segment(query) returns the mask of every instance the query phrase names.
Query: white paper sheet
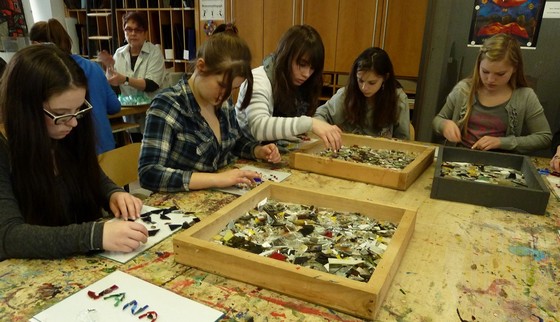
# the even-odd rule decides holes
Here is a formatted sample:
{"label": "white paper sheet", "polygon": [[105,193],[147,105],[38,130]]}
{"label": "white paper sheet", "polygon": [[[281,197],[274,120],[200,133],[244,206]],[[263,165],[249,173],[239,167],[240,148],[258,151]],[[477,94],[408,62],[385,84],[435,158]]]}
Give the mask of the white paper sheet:
{"label": "white paper sheet", "polygon": [[[222,317],[224,313],[189,299],[120,271],[115,271],[104,278],[83,289],[31,318],[29,322],[96,322],[117,321],[121,322],[150,321],[147,317],[139,319],[141,315],[150,311],[157,312],[157,322],[198,321],[202,322],[209,321],[216,321]],[[107,299],[99,298],[94,300],[87,295],[89,290],[97,294],[115,284],[119,288],[104,296],[108,296],[125,292],[125,298],[118,306],[114,306],[115,302],[114,298]],[[137,301],[137,310],[148,304],[148,308],[141,313],[133,315],[130,304],[126,309],[122,308],[133,300]]]}
{"label": "white paper sheet", "polygon": [[[147,243],[142,245],[136,250],[129,253],[104,251],[98,255],[117,261],[121,263],[125,263],[135,257],[142,252],[150,248],[172,234],[181,230],[181,227],[172,231],[169,226],[169,224],[182,224],[186,221],[192,225],[194,216],[180,213],[170,213],[165,215],[171,220],[161,219],[159,215],[151,215],[152,224],[146,223],[140,219],[135,221],[145,225],[148,230],[159,229],[159,230],[154,236],[148,237]],[[158,209],[160,209],[143,205],[142,213]],[[120,219],[112,219],[115,220],[122,220]]]}
{"label": "white paper sheet", "polygon": [[[258,172],[261,176],[261,183],[268,181],[276,182],[280,182],[284,180],[291,175],[291,173],[280,171],[271,170],[248,165],[239,169],[244,170],[248,170]],[[228,188],[220,188],[216,190],[237,195],[242,195],[246,193],[252,189],[250,187],[240,186],[233,186]]]}

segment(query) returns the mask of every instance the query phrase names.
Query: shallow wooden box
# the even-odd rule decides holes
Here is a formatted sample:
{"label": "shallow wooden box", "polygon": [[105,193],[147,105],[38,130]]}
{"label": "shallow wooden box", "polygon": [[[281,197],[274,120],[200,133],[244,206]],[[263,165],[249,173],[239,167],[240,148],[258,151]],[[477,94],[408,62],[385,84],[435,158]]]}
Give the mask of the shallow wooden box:
{"label": "shallow wooden box", "polygon": [[[441,199],[509,210],[528,212],[534,214],[544,214],[549,200],[550,191],[528,156],[514,154],[472,150],[464,148],[450,147],[441,147],[438,154],[430,198]],[[529,187],[519,187],[498,185],[464,180],[441,176],[442,161],[454,161],[506,167],[521,171]]]}
{"label": "shallow wooden box", "polygon": [[414,161],[402,170],[398,170],[388,169],[380,166],[376,166],[318,156],[316,154],[325,149],[322,142],[318,141],[290,154],[289,164],[293,168],[345,179],[363,182],[395,189],[406,190],[422,173],[425,169],[431,165],[434,159],[435,147],[431,147],[413,143],[353,134],[342,134],[342,139],[343,145],[348,146],[356,145],[361,146],[367,146],[374,149],[385,149],[408,152],[419,153]]}
{"label": "shallow wooden box", "polygon": [[[175,258],[177,262],[230,278],[242,281],[341,311],[353,315],[369,319],[375,318],[407,247],[414,230],[416,211],[393,206],[337,196],[270,182],[266,182],[247,193],[187,230],[176,235],[173,239]],[[368,282],[362,282],[262,256],[216,243],[211,238],[217,234],[231,221],[237,219],[266,198],[281,201],[326,207],[341,211],[353,211],[378,220],[398,223],[397,229],[374,273]]]}

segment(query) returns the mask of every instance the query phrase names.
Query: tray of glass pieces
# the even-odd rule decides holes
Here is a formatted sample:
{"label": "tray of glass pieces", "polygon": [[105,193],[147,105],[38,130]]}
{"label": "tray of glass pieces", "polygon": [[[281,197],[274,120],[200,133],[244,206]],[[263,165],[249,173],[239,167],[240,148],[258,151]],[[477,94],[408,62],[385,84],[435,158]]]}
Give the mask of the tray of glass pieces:
{"label": "tray of glass pieces", "polygon": [[438,154],[430,198],[460,202],[490,207],[531,213],[540,215],[544,214],[548,203],[550,192],[540,175],[528,156],[506,153],[473,150],[464,148],[450,147],[441,147]]}
{"label": "tray of glass pieces", "polygon": [[189,229],[176,235],[173,240],[175,257],[177,262],[230,278],[242,281],[364,318],[371,319],[375,318],[405,251],[414,230],[416,211],[400,207],[332,195],[270,182],[266,182],[237,199]]}
{"label": "tray of glass pieces", "polygon": [[289,164],[292,168],[377,185],[400,190],[405,190],[422,174],[425,169],[431,165],[434,159],[435,147],[426,146],[414,143],[382,138],[376,138],[368,136],[343,133],[342,138],[343,147],[335,152],[324,147],[322,141],[318,141],[290,154]]}

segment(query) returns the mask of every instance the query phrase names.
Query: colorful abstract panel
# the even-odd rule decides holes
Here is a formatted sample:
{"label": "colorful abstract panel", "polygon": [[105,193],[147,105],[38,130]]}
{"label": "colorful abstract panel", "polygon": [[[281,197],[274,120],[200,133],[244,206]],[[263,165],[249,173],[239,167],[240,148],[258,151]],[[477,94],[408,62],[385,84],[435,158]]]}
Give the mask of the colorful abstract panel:
{"label": "colorful abstract panel", "polygon": [[25,36],[27,35],[27,27],[24,14],[21,0],[0,0],[0,25],[4,25],[4,27],[0,28],[1,36],[10,36],[14,37]]}
{"label": "colorful abstract panel", "polygon": [[536,48],[539,29],[541,23],[545,0],[475,0],[468,45],[473,46],[479,46],[487,38],[499,33],[506,33],[511,35],[518,39],[522,47]]}

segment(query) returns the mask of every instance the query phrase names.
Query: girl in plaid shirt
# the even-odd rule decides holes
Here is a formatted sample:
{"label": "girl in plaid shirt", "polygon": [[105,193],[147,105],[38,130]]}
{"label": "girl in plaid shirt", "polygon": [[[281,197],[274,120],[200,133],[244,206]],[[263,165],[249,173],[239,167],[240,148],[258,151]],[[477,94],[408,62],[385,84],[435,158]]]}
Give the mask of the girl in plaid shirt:
{"label": "girl in plaid shirt", "polygon": [[[193,73],[190,77],[185,75],[175,86],[167,89],[155,97],[147,113],[146,124],[139,163],[139,174],[141,186],[149,190],[172,192],[231,186],[237,184],[250,184],[260,175],[256,172],[236,169],[218,172],[218,170],[234,162],[238,158],[259,159],[274,163],[280,162],[281,158],[277,147],[273,144],[261,145],[255,140],[244,135],[237,122],[234,108],[228,100],[233,88],[238,88],[246,79],[251,92],[253,83],[250,65],[251,55],[247,44],[239,37],[230,33],[221,33],[211,36],[198,50]],[[250,94],[241,102],[245,106],[249,103]]]}

